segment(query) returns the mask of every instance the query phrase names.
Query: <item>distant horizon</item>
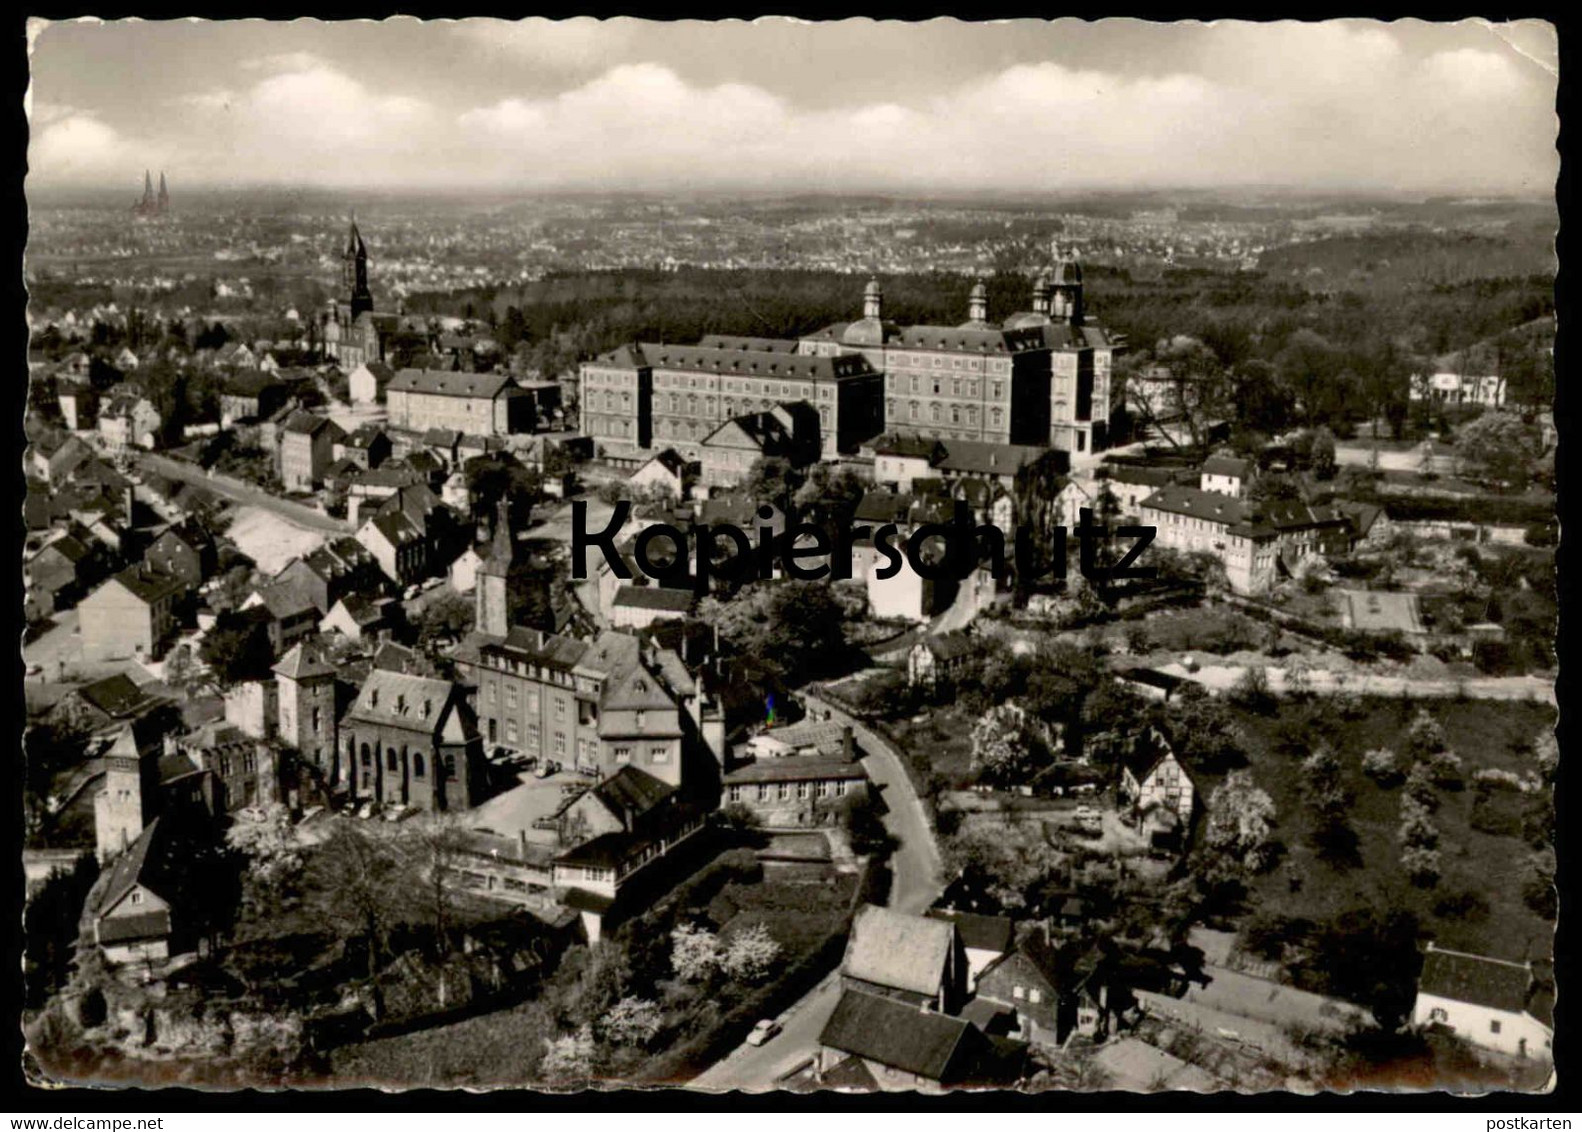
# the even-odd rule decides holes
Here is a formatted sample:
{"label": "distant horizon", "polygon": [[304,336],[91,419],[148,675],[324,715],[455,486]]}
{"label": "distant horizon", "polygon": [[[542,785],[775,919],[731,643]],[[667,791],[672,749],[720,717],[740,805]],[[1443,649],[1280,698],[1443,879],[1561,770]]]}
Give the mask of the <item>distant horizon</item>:
{"label": "distant horizon", "polygon": [[[348,202],[446,198],[510,202],[540,199],[729,201],[734,200],[851,200],[927,204],[988,203],[1039,208],[1106,199],[1164,206],[1172,202],[1225,204],[1240,207],[1310,207],[1327,203],[1370,204],[1480,203],[1554,205],[1554,194],[1541,191],[1458,191],[1265,184],[1137,187],[1132,185],[1096,185],[1046,190],[886,188],[714,187],[700,189],[588,187],[411,186],[376,184],[357,186],[294,185],[262,182],[179,182],[168,179],[172,197],[209,198],[233,195],[313,198]],[[28,193],[41,203],[64,198],[113,204],[138,200],[143,193],[142,171],[122,185],[86,185],[30,184]],[[152,169],[156,182],[161,171]]]}
{"label": "distant horizon", "polygon": [[31,21],[29,190],[139,188],[144,167],[194,189],[466,194],[569,193],[1012,196],[1123,191],[1212,191],[1536,198],[1554,193],[1558,43],[1553,26],[1533,20],[1150,23],[1132,19],[881,22],[592,20],[555,21]]}

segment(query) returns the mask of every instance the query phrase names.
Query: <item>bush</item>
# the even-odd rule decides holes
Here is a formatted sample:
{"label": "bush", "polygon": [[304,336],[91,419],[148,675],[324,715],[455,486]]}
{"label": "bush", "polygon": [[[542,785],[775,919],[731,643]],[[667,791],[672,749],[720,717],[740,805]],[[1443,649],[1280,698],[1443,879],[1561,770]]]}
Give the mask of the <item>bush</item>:
{"label": "bush", "polygon": [[1430,755],[1426,761],[1429,773],[1434,784],[1442,789],[1458,790],[1465,786],[1461,758],[1448,750],[1441,750]]}
{"label": "bush", "polygon": [[1377,748],[1366,751],[1362,757],[1362,770],[1381,786],[1390,786],[1398,784],[1404,778],[1397,765],[1395,752],[1387,748]]}
{"label": "bush", "polygon": [[1264,715],[1272,714],[1279,702],[1271,692],[1265,670],[1258,666],[1251,666],[1245,670],[1242,676],[1231,689],[1228,697],[1233,704],[1253,713]]}
{"label": "bush", "polygon": [[1402,850],[1401,863],[1409,878],[1414,885],[1425,888],[1432,887],[1437,884],[1441,874],[1441,859],[1439,850],[1418,846],[1410,846]]}

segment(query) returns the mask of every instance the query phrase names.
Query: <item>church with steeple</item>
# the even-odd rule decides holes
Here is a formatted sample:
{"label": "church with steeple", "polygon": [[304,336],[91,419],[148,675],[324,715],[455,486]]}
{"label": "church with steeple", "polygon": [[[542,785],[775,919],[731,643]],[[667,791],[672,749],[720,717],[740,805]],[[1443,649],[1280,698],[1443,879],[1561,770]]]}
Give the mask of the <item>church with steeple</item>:
{"label": "church with steeple", "polygon": [[331,302],[325,317],[323,335],[326,355],[348,372],[366,363],[385,360],[386,340],[403,326],[403,312],[383,312],[375,310],[369,279],[369,257],[367,248],[354,217],[350,221],[346,245],[342,253],[342,296]]}
{"label": "church with steeple", "polygon": [[158,191],[156,196],[150,171],[145,170],[145,188],[141,200],[134,204],[131,210],[134,216],[139,219],[153,219],[168,215],[170,204],[168,188],[165,173],[161,172]]}

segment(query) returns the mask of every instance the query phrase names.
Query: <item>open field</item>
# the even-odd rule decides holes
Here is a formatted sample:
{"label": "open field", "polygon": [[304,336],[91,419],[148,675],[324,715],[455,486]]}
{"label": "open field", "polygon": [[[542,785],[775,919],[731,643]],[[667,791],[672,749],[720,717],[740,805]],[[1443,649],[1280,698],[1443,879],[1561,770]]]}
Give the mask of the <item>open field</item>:
{"label": "open field", "polygon": [[[1322,859],[1309,842],[1312,820],[1303,797],[1297,757],[1274,749],[1280,721],[1303,709],[1285,702],[1273,717],[1242,716],[1253,753],[1251,770],[1256,783],[1270,794],[1278,811],[1276,835],[1288,849],[1284,863],[1255,881],[1248,904],[1260,914],[1321,920],[1365,903],[1411,911],[1441,946],[1512,959],[1547,957],[1552,951],[1553,925],[1533,912],[1522,899],[1526,862],[1533,851],[1521,834],[1524,809],[1548,803],[1548,797],[1495,789],[1479,817],[1480,826],[1505,830],[1496,834],[1473,827],[1474,792],[1470,776],[1481,767],[1523,772],[1534,766],[1531,755],[1518,748],[1554,722],[1554,709],[1535,703],[1404,702],[1382,699],[1368,701],[1360,719],[1336,723],[1332,741],[1343,764],[1344,783],[1353,799],[1348,820],[1358,836],[1354,860],[1337,863]],[[1363,751],[1388,746],[1403,760],[1404,732],[1421,705],[1442,725],[1452,750],[1463,759],[1467,789],[1443,792],[1434,820],[1440,831],[1444,876],[1433,889],[1413,887],[1399,864],[1400,787],[1382,788],[1361,772]],[[1199,785],[1205,799],[1219,778],[1200,774]]]}
{"label": "open field", "polygon": [[234,518],[226,533],[242,552],[254,561],[260,570],[270,574],[276,573],[294,558],[304,556],[321,546],[325,540],[324,532],[305,529],[291,523],[274,513],[253,506],[242,506],[236,510]]}

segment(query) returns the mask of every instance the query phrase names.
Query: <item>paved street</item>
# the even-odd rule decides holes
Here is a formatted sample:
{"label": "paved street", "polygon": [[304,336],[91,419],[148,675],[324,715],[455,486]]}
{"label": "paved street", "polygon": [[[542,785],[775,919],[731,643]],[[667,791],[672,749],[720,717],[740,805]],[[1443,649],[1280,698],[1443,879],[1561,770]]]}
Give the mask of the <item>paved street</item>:
{"label": "paved street", "polygon": [[[888,906],[907,913],[919,913],[928,908],[943,890],[942,863],[928,818],[900,762],[902,754],[884,739],[843,711],[807,692],[801,696],[808,709],[829,710],[834,721],[852,724],[856,740],[865,753],[862,763],[886,804],[885,826],[899,844],[891,860],[892,883]],[[813,1057],[820,1032],[839,998],[837,971],[833,973],[779,1017],[783,1032],[760,1047],[741,1046],[690,1083],[694,1087],[716,1090],[764,1091],[773,1087],[775,1081]]]}
{"label": "paved street", "polygon": [[191,465],[151,453],[140,453],[137,458],[140,465],[149,472],[207,489],[225,498],[269,510],[298,525],[336,534],[347,534],[350,529],[347,523],[271,494],[259,488],[244,486],[217,478],[211,478]]}

